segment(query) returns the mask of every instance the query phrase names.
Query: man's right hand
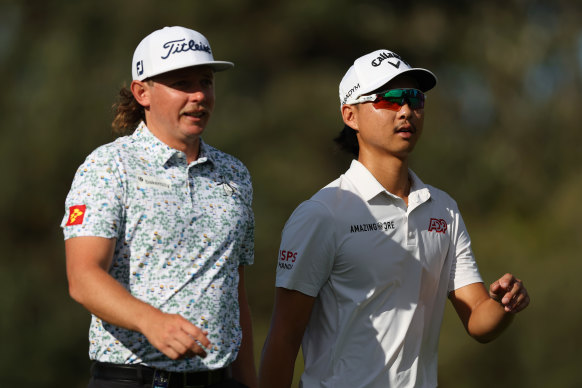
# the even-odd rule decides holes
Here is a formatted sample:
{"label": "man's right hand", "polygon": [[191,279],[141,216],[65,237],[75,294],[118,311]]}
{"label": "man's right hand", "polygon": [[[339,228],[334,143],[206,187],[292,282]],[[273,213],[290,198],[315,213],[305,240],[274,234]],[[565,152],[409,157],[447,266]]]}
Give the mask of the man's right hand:
{"label": "man's right hand", "polygon": [[152,345],[168,357],[173,360],[198,356],[203,358],[207,356],[206,350],[212,345],[207,337],[208,332],[200,329],[178,314],[166,314],[158,310],[141,324],[141,331]]}

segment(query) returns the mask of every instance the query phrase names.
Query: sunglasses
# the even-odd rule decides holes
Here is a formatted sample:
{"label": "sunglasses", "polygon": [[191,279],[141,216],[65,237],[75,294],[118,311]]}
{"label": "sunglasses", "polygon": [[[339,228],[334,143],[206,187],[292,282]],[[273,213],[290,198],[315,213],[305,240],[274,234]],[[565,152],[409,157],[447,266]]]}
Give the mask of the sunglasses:
{"label": "sunglasses", "polygon": [[360,96],[354,103],[372,102],[374,107],[378,109],[387,109],[395,111],[399,111],[403,105],[408,104],[411,109],[415,110],[424,108],[424,104],[426,97],[424,93],[416,89],[407,88],[405,89],[393,89],[369,95]]}

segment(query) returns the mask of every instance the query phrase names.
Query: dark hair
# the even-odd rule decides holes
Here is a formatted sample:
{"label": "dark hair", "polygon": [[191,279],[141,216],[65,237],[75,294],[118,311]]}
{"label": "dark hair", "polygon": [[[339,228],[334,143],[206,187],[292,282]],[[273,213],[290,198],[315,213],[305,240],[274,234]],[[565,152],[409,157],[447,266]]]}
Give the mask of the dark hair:
{"label": "dark hair", "polygon": [[114,133],[121,135],[132,133],[134,131],[141,121],[145,121],[145,111],[143,106],[136,101],[131,91],[127,87],[122,87],[119,93],[117,100],[113,105],[113,108],[115,112],[115,116],[112,123],[112,126]]}
{"label": "dark hair", "polygon": [[347,152],[353,154],[357,159],[359,154],[359,144],[356,136],[357,131],[345,124],[343,128],[337,137],[333,139],[335,143],[339,145],[340,149]]}

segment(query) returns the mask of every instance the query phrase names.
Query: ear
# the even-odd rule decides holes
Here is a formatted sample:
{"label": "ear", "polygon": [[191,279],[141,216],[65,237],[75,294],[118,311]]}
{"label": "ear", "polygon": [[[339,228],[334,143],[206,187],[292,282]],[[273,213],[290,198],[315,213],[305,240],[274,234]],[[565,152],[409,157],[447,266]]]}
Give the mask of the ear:
{"label": "ear", "polygon": [[146,81],[141,81],[135,80],[131,82],[130,88],[132,93],[137,102],[145,108],[148,108],[150,105],[150,91],[151,85]]}
{"label": "ear", "polygon": [[358,118],[356,105],[343,105],[341,108],[341,112],[344,123],[350,127],[355,130],[358,130],[358,122],[357,118]]}

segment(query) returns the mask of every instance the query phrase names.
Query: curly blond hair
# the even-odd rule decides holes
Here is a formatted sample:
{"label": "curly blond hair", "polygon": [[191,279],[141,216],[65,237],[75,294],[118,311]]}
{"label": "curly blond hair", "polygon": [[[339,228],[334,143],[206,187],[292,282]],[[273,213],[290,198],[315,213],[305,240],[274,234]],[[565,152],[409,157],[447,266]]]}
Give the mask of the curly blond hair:
{"label": "curly blond hair", "polygon": [[115,113],[115,116],[112,123],[113,132],[119,135],[124,135],[132,133],[134,131],[141,121],[145,121],[145,111],[143,106],[136,101],[132,93],[128,88],[124,86],[120,90],[117,100],[113,105],[113,109]]}

